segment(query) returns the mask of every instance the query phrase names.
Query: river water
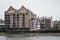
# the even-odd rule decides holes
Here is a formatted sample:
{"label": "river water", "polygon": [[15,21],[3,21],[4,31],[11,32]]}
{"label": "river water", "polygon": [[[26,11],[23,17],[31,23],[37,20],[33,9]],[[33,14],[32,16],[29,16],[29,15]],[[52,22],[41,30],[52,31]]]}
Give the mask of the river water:
{"label": "river water", "polygon": [[[41,34],[39,35],[34,35],[36,34],[33,35],[29,34],[31,35],[20,34],[22,35],[18,34],[3,34],[5,35],[0,35],[0,40],[60,40],[60,36],[56,36],[55,34],[55,36],[51,35],[44,35],[46,34],[42,35]],[[59,35],[60,35],[60,34],[59,33]]]}

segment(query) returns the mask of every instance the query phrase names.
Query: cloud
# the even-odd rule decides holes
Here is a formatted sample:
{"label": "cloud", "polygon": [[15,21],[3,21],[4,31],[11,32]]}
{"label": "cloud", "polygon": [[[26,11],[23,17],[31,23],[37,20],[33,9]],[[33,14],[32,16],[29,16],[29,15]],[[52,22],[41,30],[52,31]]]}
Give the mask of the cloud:
{"label": "cloud", "polygon": [[0,19],[4,19],[4,11],[5,11],[10,7],[8,6],[12,6],[17,9],[19,9],[23,4],[27,9],[31,10],[34,14],[36,14],[41,17],[42,16],[53,16],[54,21],[55,19],[59,20],[60,18],[59,19],[60,15],[60,0],[1,0],[0,3]]}

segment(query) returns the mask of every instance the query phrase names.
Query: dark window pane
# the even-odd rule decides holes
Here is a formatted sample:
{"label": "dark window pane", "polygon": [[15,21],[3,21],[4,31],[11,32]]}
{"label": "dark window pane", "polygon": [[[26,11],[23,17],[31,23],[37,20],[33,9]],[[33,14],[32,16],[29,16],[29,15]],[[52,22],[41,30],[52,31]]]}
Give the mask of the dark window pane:
{"label": "dark window pane", "polygon": [[24,16],[25,16],[25,14],[21,15]]}

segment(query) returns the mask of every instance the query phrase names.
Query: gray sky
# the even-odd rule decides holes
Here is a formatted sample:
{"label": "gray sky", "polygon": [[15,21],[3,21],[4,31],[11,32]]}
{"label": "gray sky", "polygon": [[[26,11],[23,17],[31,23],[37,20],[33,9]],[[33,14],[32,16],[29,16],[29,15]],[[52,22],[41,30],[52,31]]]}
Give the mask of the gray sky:
{"label": "gray sky", "polygon": [[48,16],[48,17],[52,16],[53,18],[53,20],[60,20],[60,0],[0,0],[0,19],[4,19],[4,11],[5,11],[10,7],[8,6],[12,6],[16,9],[20,9],[23,4],[27,9],[28,9],[32,11],[32,12],[38,16],[42,17],[43,16]]}

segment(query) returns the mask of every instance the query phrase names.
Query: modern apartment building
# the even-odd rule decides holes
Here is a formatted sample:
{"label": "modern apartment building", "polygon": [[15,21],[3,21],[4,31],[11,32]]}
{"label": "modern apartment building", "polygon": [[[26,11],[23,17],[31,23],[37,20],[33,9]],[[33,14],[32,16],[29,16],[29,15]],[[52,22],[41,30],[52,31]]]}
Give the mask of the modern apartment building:
{"label": "modern apartment building", "polygon": [[18,10],[14,8],[13,8],[11,5],[7,11],[5,11],[5,27],[8,28],[30,28],[30,20],[37,17],[36,16],[36,15],[31,12],[31,11],[27,9],[23,6]]}

